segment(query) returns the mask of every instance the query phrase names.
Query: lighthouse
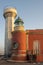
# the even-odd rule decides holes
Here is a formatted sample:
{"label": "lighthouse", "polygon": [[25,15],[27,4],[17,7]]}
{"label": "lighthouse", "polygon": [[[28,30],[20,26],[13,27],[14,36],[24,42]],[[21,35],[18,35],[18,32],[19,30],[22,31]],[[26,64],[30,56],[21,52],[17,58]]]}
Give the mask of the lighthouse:
{"label": "lighthouse", "polygon": [[14,24],[15,24],[14,28],[14,32],[12,32],[12,55],[11,59],[13,60],[20,61],[25,61],[26,59],[26,33],[24,27],[23,23],[24,24],[23,20],[19,17],[15,20]]}
{"label": "lighthouse", "polygon": [[14,8],[7,8],[4,10],[4,14],[3,15],[5,19],[5,55],[9,55],[10,53],[12,41],[11,38],[12,40],[12,36],[11,32],[14,31],[14,21],[17,15],[17,10]]}

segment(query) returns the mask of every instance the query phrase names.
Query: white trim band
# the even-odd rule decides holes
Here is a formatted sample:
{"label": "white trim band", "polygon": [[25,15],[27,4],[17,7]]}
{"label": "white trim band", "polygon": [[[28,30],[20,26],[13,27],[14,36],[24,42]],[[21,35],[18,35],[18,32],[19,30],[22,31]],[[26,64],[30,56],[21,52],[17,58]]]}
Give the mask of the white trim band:
{"label": "white trim band", "polygon": [[22,56],[26,56],[26,54],[16,54],[18,55],[12,54],[12,56],[19,56],[17,57]]}
{"label": "white trim band", "polygon": [[26,50],[17,50],[20,52],[26,52]]}
{"label": "white trim band", "polygon": [[[18,52],[26,52],[26,50],[18,50]],[[13,49],[12,51],[14,51]]]}

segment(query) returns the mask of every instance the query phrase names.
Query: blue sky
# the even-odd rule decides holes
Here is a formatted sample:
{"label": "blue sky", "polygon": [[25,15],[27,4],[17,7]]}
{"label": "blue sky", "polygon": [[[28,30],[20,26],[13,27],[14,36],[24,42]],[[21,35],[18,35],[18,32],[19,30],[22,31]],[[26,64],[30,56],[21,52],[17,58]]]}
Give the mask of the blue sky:
{"label": "blue sky", "polygon": [[5,46],[4,48],[5,44],[4,46],[5,42],[5,20],[3,16],[3,12],[6,7],[15,7],[17,10],[18,14],[17,15],[21,17],[23,19],[24,23],[25,29],[43,29],[43,0],[0,0],[0,49],[3,50],[4,50]]}

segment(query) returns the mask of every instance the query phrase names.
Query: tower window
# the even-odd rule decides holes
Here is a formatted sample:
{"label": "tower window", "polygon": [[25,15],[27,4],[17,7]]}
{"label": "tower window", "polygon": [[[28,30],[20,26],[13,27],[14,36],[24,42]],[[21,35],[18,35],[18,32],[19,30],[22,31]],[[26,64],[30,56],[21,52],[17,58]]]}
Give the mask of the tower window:
{"label": "tower window", "polygon": [[13,43],[13,48],[16,49],[18,48],[18,43],[16,42]]}

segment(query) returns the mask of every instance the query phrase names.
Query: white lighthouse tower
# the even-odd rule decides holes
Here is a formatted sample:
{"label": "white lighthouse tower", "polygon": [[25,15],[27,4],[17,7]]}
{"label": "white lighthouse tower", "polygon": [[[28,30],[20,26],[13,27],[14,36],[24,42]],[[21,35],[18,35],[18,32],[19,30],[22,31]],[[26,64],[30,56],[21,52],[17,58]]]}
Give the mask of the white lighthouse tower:
{"label": "white lighthouse tower", "polygon": [[4,14],[3,14],[6,22],[5,23],[5,53],[7,56],[10,52],[11,46],[12,40],[11,42],[12,37],[11,32],[14,31],[14,21],[17,15],[17,12],[15,8],[7,8],[4,10]]}

